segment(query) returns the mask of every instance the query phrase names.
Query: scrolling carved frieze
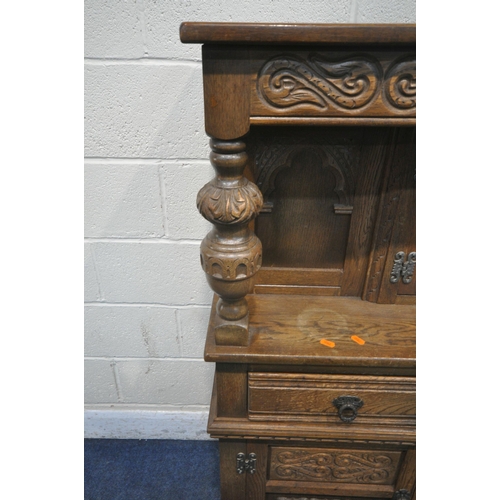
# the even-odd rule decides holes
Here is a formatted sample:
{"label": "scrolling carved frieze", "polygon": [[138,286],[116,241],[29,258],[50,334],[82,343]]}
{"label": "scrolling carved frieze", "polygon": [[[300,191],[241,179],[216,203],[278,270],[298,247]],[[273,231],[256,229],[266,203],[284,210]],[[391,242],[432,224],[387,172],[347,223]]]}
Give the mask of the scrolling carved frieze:
{"label": "scrolling carved frieze", "polygon": [[197,198],[197,207],[203,217],[212,223],[229,224],[242,224],[250,222],[259,212],[263,205],[263,198],[258,188],[253,183],[249,182],[246,178],[242,178],[239,185],[229,187],[219,186],[216,179],[206,184],[199,192]]}
{"label": "scrolling carved frieze", "polygon": [[294,480],[306,480],[375,484],[391,484],[395,477],[400,456],[400,452],[385,452],[375,451],[371,452],[351,450],[297,449],[273,449],[273,455],[271,459],[271,479]]}
{"label": "scrolling carved frieze", "polygon": [[338,112],[342,114],[364,110],[374,104],[372,114],[396,113],[412,111],[416,104],[416,58],[410,55],[391,61],[380,61],[372,55],[351,56],[330,60],[316,54],[312,54],[303,59],[295,55],[282,55],[271,59],[263,65],[257,77],[257,93],[261,102],[276,111],[291,112],[296,108],[327,114]]}
{"label": "scrolling carved frieze", "polygon": [[392,106],[401,109],[410,109],[416,107],[416,60],[412,57],[396,61],[386,73],[385,82],[385,95]]}
{"label": "scrolling carved frieze", "polygon": [[291,107],[302,104],[309,104],[321,109],[327,109],[331,107],[338,107],[346,109],[357,109],[367,104],[373,97],[379,86],[381,69],[379,65],[375,60],[356,57],[335,61],[322,60],[317,56],[310,56],[306,62],[294,57],[280,56],[269,61],[263,66],[258,79],[258,85],[260,94],[270,105],[282,108]]}

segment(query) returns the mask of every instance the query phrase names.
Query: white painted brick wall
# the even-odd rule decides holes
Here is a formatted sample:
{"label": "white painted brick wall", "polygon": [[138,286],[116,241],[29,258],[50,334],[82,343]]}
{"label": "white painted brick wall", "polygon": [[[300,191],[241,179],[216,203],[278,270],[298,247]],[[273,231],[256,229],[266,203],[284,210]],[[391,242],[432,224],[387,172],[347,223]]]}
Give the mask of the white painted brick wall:
{"label": "white painted brick wall", "polygon": [[[85,0],[85,286],[85,400],[90,416],[97,415],[90,437],[148,437],[183,436],[183,430],[178,428],[170,434],[164,422],[179,422],[178,416],[187,411],[205,415],[209,404],[214,366],[203,361],[203,351],[212,295],[199,264],[199,243],[211,226],[197,213],[195,203],[197,191],[214,175],[208,159],[208,141],[204,133],[202,78],[199,45],[181,45],[178,34],[181,21],[286,22],[415,22],[415,0],[242,0],[238,2],[227,0]],[[120,425],[112,429],[111,420],[101,412],[112,408],[118,412]],[[137,425],[144,415],[154,415],[155,427]],[[205,433],[199,429],[185,435],[197,439]],[[133,415],[128,424],[123,422],[128,411]]]}
{"label": "white painted brick wall", "polygon": [[119,403],[119,398],[118,388],[114,370],[114,361],[103,359],[86,358],[85,363],[84,377],[85,383],[85,403]]}
{"label": "white painted brick wall", "polygon": [[90,243],[84,243],[84,285],[85,283],[84,300],[87,302],[101,301],[101,296],[99,288],[99,284],[92,247]]}
{"label": "white painted brick wall", "polygon": [[165,236],[164,217],[162,207],[161,188],[158,176],[158,165],[152,164],[131,164],[98,162],[85,164],[85,233],[87,237],[95,238],[104,237],[133,238],[157,238]]}
{"label": "white painted brick wall", "polygon": [[208,305],[211,301],[211,295],[204,274],[200,271],[199,242],[174,242],[163,239],[150,240],[104,241],[92,243],[99,279],[101,293],[106,302],[117,303],[167,304],[174,305],[199,304]]}
{"label": "white painted brick wall", "polygon": [[127,58],[139,58],[144,56],[142,0],[96,0],[90,1],[86,0],[84,4],[85,20],[85,56],[93,58],[112,58],[116,57]]}
{"label": "white painted brick wall", "polygon": [[160,169],[161,177],[165,196],[166,216],[166,225],[169,238],[174,239],[203,239],[211,227],[210,223],[201,217],[196,207],[196,191],[193,186],[201,187],[214,177],[214,172],[208,160],[188,163],[184,162],[180,164],[172,163],[163,164]]}
{"label": "white painted brick wall", "polygon": [[181,336],[178,331],[176,309],[157,306],[122,305],[118,306],[107,304],[96,304],[85,306],[85,356],[92,357],[107,357],[154,358],[181,357]]}
{"label": "white painted brick wall", "polygon": [[213,382],[214,364],[205,362],[199,359],[194,360],[172,359],[150,359],[146,360],[138,359],[116,361],[123,402],[128,404],[135,403],[139,404],[143,403],[156,405],[167,404],[174,402],[179,405],[208,405]]}
{"label": "white painted brick wall", "polygon": [[203,97],[201,63],[141,60],[136,62],[92,60],[87,62],[85,72],[85,153],[87,157],[126,158],[208,158],[208,144],[205,139],[203,115]]}
{"label": "white painted brick wall", "polygon": [[200,359],[203,358],[206,336],[206,331],[210,315],[210,307],[191,308],[193,307],[178,310],[179,322],[179,331],[181,338],[183,355]]}
{"label": "white painted brick wall", "polygon": [[412,1],[398,0],[356,0],[356,21],[360,23],[415,23],[416,15],[416,3]]}

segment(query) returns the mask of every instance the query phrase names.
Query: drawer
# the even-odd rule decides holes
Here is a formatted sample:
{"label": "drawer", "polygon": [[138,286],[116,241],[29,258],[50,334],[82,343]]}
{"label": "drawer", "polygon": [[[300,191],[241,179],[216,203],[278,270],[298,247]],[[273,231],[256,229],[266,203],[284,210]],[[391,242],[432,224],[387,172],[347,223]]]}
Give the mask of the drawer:
{"label": "drawer", "polygon": [[334,425],[387,424],[407,425],[414,426],[416,414],[415,377],[394,377],[310,374],[270,373],[249,372],[248,406],[250,420],[268,420],[272,421],[287,420],[313,422],[327,422]]}
{"label": "drawer", "polygon": [[322,494],[345,495],[349,497],[392,498],[396,490],[404,487],[409,493],[414,487],[414,475],[410,473],[414,468],[415,450],[360,449],[317,447],[272,446],[270,450],[268,474],[266,489],[267,493],[279,493]]}

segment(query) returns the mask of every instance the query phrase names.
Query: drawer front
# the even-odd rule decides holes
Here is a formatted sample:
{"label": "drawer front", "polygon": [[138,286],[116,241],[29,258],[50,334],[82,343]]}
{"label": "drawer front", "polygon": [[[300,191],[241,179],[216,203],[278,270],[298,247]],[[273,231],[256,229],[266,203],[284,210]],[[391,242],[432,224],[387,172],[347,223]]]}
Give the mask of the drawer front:
{"label": "drawer front", "polygon": [[282,117],[305,116],[332,117],[390,117],[407,118],[416,116],[416,57],[413,50],[401,51],[377,51],[353,55],[352,51],[321,51],[297,50],[292,53],[285,53],[281,50],[273,51],[268,49],[264,51],[252,50],[250,96],[250,112],[252,117]]}
{"label": "drawer front", "polygon": [[416,406],[414,377],[393,377],[272,373],[250,372],[249,377],[249,419],[254,420],[289,420],[313,422],[325,422],[342,425],[381,424],[415,425]]}
{"label": "drawer front", "polygon": [[335,498],[393,498],[397,490],[409,492],[414,491],[415,486],[414,467],[415,450],[334,448],[324,447],[314,447],[276,446],[271,448],[269,458],[268,479],[266,483],[266,492],[273,494],[280,493],[335,495]]}
{"label": "drawer front", "polygon": [[269,480],[315,481],[341,483],[371,484],[392,485],[395,481],[402,455],[402,451],[360,450],[342,449],[286,447],[273,447],[271,451],[270,470]]}

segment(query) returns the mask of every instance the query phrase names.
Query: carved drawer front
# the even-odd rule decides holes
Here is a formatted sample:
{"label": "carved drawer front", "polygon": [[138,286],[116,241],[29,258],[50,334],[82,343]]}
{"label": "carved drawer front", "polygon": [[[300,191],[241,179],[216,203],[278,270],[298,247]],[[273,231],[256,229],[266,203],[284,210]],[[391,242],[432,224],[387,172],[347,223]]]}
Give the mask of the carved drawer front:
{"label": "carved drawer front", "polygon": [[371,376],[270,373],[250,372],[249,377],[249,419],[254,420],[287,420],[328,423],[332,425],[355,426],[362,424],[415,425],[416,408],[415,389],[415,377],[393,377]]}
{"label": "carved drawer front", "polygon": [[324,448],[307,448],[273,447],[271,451],[270,472],[270,479],[282,480],[309,481],[389,485],[394,484],[402,455],[402,451],[366,450],[334,449]]}
{"label": "carved drawer front", "polygon": [[392,498],[400,469],[403,462],[404,451],[400,451],[375,449],[371,450],[303,447],[272,447],[270,452],[269,471],[269,478],[267,484],[267,491],[286,493],[291,481],[294,486],[294,491],[299,490],[303,493],[309,493],[318,492],[359,497],[369,495],[369,498]]}
{"label": "carved drawer front", "polygon": [[278,117],[307,116],[330,117],[334,116],[365,117],[416,117],[416,55],[410,50],[405,52],[383,51],[372,52],[332,51],[279,51],[273,52],[268,50],[262,52],[254,51],[251,71],[252,75],[251,92],[251,116],[273,116]]}

